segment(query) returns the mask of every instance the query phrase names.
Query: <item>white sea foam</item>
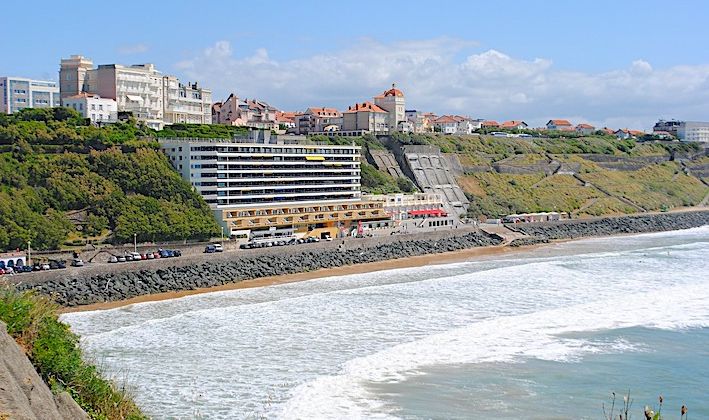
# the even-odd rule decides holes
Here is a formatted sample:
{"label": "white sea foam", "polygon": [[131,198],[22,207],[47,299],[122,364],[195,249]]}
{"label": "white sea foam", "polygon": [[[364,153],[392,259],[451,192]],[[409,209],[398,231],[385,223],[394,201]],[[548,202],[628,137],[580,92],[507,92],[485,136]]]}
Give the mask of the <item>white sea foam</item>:
{"label": "white sea foam", "polygon": [[515,363],[530,358],[574,362],[591,353],[643,351],[642,342],[593,340],[583,333],[636,326],[673,329],[709,326],[709,263],[705,260],[709,230],[698,231],[616,238],[576,242],[554,246],[554,252],[535,251],[520,259],[492,260],[337,277],[274,287],[213,293],[101,312],[67,314],[63,317],[82,335],[85,349],[116,371],[127,370],[130,383],[136,387],[137,400],[153,418],[191,418],[198,411],[206,418],[224,419],[257,416],[292,418],[370,418],[391,416],[386,404],[368,391],[367,384],[402,380],[430,367],[494,361]]}
{"label": "white sea foam", "polygon": [[626,342],[597,343],[576,339],[565,339],[560,336],[566,333],[634,327],[678,328],[709,327],[709,287],[705,284],[700,285],[671,287],[649,292],[619,297],[611,300],[488,320],[430,336],[418,341],[398,345],[372,355],[351,360],[345,364],[340,375],[321,377],[295,388],[291,399],[285,403],[280,414],[283,418],[333,418],[369,416],[382,408],[384,404],[373,399],[362,385],[368,382],[400,381],[406,376],[415,375],[422,367],[447,364],[451,365],[486,362],[515,362],[523,358],[536,358],[546,360],[569,361],[588,353],[628,350],[635,347]]}

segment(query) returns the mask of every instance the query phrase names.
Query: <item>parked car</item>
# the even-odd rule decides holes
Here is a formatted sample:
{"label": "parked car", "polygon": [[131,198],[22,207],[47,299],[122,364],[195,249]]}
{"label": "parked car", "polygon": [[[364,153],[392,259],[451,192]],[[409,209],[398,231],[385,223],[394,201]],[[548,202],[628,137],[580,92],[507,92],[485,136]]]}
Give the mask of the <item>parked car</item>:
{"label": "parked car", "polygon": [[214,245],[207,245],[205,248],[204,253],[215,253],[216,251],[216,247],[215,249]]}
{"label": "parked car", "polygon": [[14,271],[13,267],[7,267],[3,269],[2,269],[4,274],[13,274],[15,273],[15,269]]}
{"label": "parked car", "polygon": [[82,267],[84,266],[84,262],[82,259],[78,258],[74,258],[71,263],[72,266],[75,267]]}
{"label": "parked car", "polygon": [[174,253],[174,257],[181,257],[182,255],[181,250],[174,250],[173,253]]}
{"label": "parked car", "polygon": [[221,243],[215,243],[211,245],[213,245],[215,249],[215,252],[222,252],[224,251],[223,247]]}
{"label": "parked car", "polygon": [[50,264],[45,262],[46,263],[41,264],[41,270],[46,271],[51,269]]}
{"label": "parked car", "polygon": [[145,253],[146,259],[151,260],[155,258],[154,254],[152,253],[147,253],[146,255]]}
{"label": "parked car", "polygon": [[154,258],[157,259],[161,258],[161,255],[159,251],[157,251],[153,253]]}
{"label": "parked car", "polygon": [[137,252],[130,252],[129,255],[132,256],[132,257],[134,261],[138,261],[142,260],[141,254]]}
{"label": "parked car", "polygon": [[108,263],[116,263],[118,262],[118,258],[115,256],[111,256],[108,261]]}
{"label": "parked car", "polygon": [[125,260],[129,262],[134,260],[134,258],[131,254],[127,254],[124,256]]}
{"label": "parked car", "polygon": [[117,258],[118,262],[126,262],[127,260],[125,256],[118,256]]}

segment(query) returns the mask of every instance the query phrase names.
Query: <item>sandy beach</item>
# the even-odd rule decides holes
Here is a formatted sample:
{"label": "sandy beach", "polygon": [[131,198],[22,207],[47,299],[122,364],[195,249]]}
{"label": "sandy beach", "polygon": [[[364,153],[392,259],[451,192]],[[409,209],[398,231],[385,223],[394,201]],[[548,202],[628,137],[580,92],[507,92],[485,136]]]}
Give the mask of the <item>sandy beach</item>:
{"label": "sandy beach", "polygon": [[159,293],[139,296],[131,299],[63,308],[60,313],[79,312],[112,309],[138,303],[161,301],[199,294],[212,292],[269,286],[309,280],[327,277],[367,273],[392,269],[418,267],[467,261],[476,258],[483,258],[514,253],[523,250],[528,250],[544,245],[535,245],[516,248],[501,245],[475,248],[437,254],[432,254],[338,267],[280,276],[273,276],[235,282],[219,286],[192,290]]}

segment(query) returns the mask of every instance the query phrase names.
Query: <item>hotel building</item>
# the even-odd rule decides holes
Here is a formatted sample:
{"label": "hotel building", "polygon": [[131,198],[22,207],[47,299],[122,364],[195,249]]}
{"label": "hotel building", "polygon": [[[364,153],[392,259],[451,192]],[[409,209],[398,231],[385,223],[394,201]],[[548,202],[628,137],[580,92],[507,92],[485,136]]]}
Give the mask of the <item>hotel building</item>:
{"label": "hotel building", "polygon": [[56,82],[34,80],[26,78],[12,77],[0,77],[0,113],[11,114],[23,108],[45,108],[59,106],[60,101],[58,88]]}
{"label": "hotel building", "polygon": [[301,136],[271,136],[270,131],[254,131],[249,138],[225,139],[188,139],[184,138],[160,139],[161,148],[181,175],[198,191],[214,211],[216,217],[228,234],[253,238],[265,236],[298,236],[337,237],[353,234],[363,223],[388,219],[381,202],[362,200],[360,180],[361,147],[353,145],[330,145],[313,143]]}
{"label": "hotel building", "polygon": [[131,112],[136,119],[155,129],[161,129],[165,124],[180,123],[188,123],[211,124],[211,91],[201,88],[194,84],[183,85],[173,76],[165,76],[151,64],[138,64],[127,66],[116,64],[100,65],[94,69],[92,61],[85,57],[74,55],[69,58],[60,60],[60,86],[62,99],[85,93],[93,94],[116,101],[119,112]]}

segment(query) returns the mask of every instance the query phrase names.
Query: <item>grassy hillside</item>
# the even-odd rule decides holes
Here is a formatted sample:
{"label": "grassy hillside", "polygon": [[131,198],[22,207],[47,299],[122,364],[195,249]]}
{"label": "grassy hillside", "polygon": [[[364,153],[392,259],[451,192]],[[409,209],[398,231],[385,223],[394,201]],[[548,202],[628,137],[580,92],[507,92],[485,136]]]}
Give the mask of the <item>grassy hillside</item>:
{"label": "grassy hillside", "polygon": [[[0,222],[0,250],[24,248],[30,240],[34,249],[57,249],[70,237],[106,237],[111,241],[120,243],[132,241],[135,233],[139,241],[207,238],[216,234],[218,228],[206,204],[172,168],[167,160],[157,149],[154,131],[128,123],[99,128],[90,126],[74,111],[64,108],[27,110],[0,118]],[[79,213],[79,220],[72,223],[67,216]]]}

